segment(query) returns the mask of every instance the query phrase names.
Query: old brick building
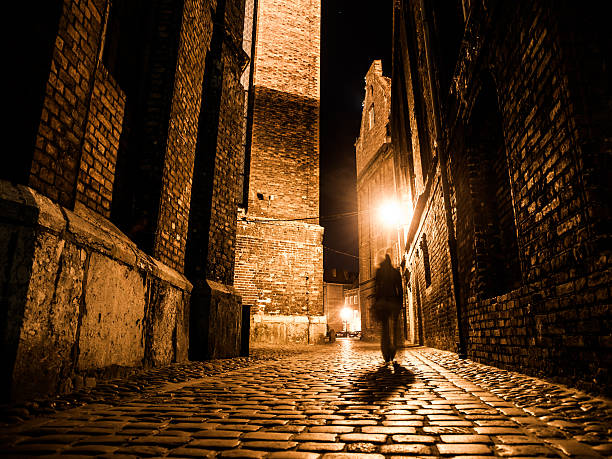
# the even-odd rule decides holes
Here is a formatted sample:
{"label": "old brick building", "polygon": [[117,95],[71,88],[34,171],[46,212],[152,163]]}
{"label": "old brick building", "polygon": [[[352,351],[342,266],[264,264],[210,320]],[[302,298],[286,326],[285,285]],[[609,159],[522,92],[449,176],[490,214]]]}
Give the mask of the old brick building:
{"label": "old brick building", "polygon": [[382,62],[375,59],[365,77],[365,91],[360,132],[355,144],[356,154],[358,210],[359,256],[359,280],[362,326],[362,337],[367,340],[376,339],[380,332],[380,326],[373,318],[371,312],[374,277],[378,265],[384,258],[385,254],[389,253],[394,265],[398,266],[400,262],[400,246],[404,244],[404,231],[401,219],[395,220],[384,211],[399,212],[402,200],[402,188],[397,181],[397,173],[399,166],[391,143],[389,117],[391,105],[391,79],[383,75]]}
{"label": "old brick building", "polygon": [[320,1],[292,2],[277,0],[257,0],[251,80],[249,91],[249,112],[246,134],[245,176],[249,182],[244,185],[244,201],[238,217],[235,284],[244,304],[251,307],[251,340],[255,342],[316,342],[323,339],[325,332],[322,292],[323,279],[322,228],[318,225],[319,197]]}
{"label": "old brick building", "polygon": [[610,219],[612,128],[610,105],[610,34],[597,8],[585,8],[575,2],[529,1],[513,2],[470,0],[455,3],[418,0],[403,0],[395,3],[392,90],[392,124],[393,146],[401,160],[397,173],[403,177],[414,213],[405,250],[409,274],[408,295],[414,319],[410,324],[417,342],[467,355],[470,359],[536,374],[543,374],[590,387],[609,387],[610,351],[611,228]]}
{"label": "old brick building", "polygon": [[83,379],[113,374],[128,368],[187,360],[188,347],[193,358],[237,355],[240,344],[240,298],[233,290],[236,213],[235,191],[243,121],[243,90],[238,80],[248,59],[242,50],[244,0],[142,0],[51,0],[32,6],[25,3],[17,4],[16,20],[28,20],[23,29],[34,31],[19,42],[18,56],[25,61],[11,90],[23,95],[11,125],[13,139],[17,141],[14,159],[3,155],[0,182],[0,222],[2,373],[3,395],[18,398],[44,392],[67,391],[82,384]]}
{"label": "old brick building", "polygon": [[[334,332],[347,331],[353,331],[354,325],[352,320],[353,310],[359,310],[359,303],[353,301],[357,296],[356,292],[350,295],[350,302],[347,301],[347,292],[351,290],[358,290],[357,286],[358,278],[357,273],[332,268],[324,270],[323,285],[323,295],[324,313],[326,320],[328,334],[332,329]],[[343,310],[348,306],[351,311],[351,317],[347,320],[343,315]],[[362,330],[359,326],[356,330]]]}

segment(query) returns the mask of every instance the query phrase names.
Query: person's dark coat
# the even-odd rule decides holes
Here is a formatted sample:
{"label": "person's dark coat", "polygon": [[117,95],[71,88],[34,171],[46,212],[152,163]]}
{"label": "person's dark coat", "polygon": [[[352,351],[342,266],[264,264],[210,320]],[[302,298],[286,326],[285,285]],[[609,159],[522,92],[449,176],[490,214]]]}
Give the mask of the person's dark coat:
{"label": "person's dark coat", "polygon": [[401,275],[397,269],[392,266],[389,255],[386,255],[384,260],[377,269],[375,277],[375,298],[374,311],[376,316],[380,319],[384,318],[386,315],[399,312],[401,310],[403,293]]}

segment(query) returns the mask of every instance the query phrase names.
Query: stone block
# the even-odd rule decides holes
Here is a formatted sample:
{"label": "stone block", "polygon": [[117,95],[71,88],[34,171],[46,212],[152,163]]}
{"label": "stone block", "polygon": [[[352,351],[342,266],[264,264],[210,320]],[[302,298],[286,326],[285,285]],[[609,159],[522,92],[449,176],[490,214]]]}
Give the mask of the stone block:
{"label": "stone block", "polygon": [[119,264],[97,253],[93,253],[90,257],[86,278],[86,290],[84,294],[83,314],[79,344],[79,353],[78,368],[82,370],[107,367],[112,365],[129,366],[141,365],[144,355],[143,325],[145,304],[145,285],[143,276],[138,271]]}
{"label": "stone block", "polygon": [[178,312],[181,308],[182,292],[173,288],[169,285],[154,278],[147,286],[146,299],[147,297],[147,341],[146,358],[153,366],[168,364],[174,360],[174,349],[173,336],[176,332]]}
{"label": "stone block", "polygon": [[241,298],[233,287],[207,280],[194,288],[191,298],[190,315],[190,348],[189,353],[191,359],[228,358],[240,356],[242,309]]}
{"label": "stone block", "polygon": [[[13,371],[12,392],[14,397],[21,398],[33,395],[40,387],[44,391],[55,391],[59,383],[60,374],[65,372],[75,342],[79,312],[79,300],[81,295],[83,278],[83,262],[80,251],[73,245],[67,244],[56,236],[42,231],[33,234],[34,240],[27,240],[32,234],[25,229],[26,234],[22,234],[24,244],[34,243],[34,252],[24,252],[22,261],[32,263],[26,297],[13,297],[14,305],[21,303],[24,308],[8,319],[12,327],[19,326],[19,342],[16,351]],[[18,276],[25,276],[26,272],[16,265]],[[40,362],[37,366],[32,363]]]}
{"label": "stone block", "polygon": [[253,343],[274,344],[299,343],[304,344],[320,344],[324,342],[327,327],[325,319],[325,316],[311,316],[295,315],[291,316],[283,315],[276,315],[256,314],[251,317],[251,333],[250,338]]}

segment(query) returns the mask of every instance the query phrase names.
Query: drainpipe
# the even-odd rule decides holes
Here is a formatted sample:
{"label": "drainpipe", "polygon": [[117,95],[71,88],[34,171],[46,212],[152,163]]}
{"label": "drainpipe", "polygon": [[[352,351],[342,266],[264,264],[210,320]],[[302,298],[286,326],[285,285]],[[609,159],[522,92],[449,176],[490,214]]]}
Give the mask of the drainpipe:
{"label": "drainpipe", "polygon": [[448,240],[449,251],[451,266],[451,280],[456,312],[458,343],[457,341],[457,353],[460,358],[466,358],[466,351],[465,338],[462,327],[462,314],[460,300],[460,289],[458,281],[458,272],[457,243],[455,235],[455,231],[452,219],[452,213],[450,201],[450,192],[446,166],[447,164],[447,143],[440,147],[440,134],[441,130],[439,112],[439,99],[434,80],[432,62],[431,58],[432,54],[429,30],[429,24],[427,12],[425,7],[424,0],[419,0],[419,5],[423,19],[424,38],[428,80],[433,101],[433,114],[435,133],[435,147],[440,158],[438,163],[440,167]]}

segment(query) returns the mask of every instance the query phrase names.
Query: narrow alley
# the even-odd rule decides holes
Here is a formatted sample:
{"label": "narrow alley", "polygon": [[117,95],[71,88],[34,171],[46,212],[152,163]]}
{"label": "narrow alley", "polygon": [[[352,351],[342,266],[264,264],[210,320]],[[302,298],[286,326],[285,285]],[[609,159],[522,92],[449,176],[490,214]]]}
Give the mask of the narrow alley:
{"label": "narrow alley", "polygon": [[1,454],[12,457],[69,455],[73,457],[226,457],[343,458],[411,456],[430,457],[593,457],[612,456],[612,406],[609,401],[538,379],[457,358],[455,354],[423,347],[410,347],[402,350],[393,371],[383,365],[377,345],[343,338],[334,344],[284,349],[262,348],[253,350],[252,357],[177,364],[142,372],[130,379],[109,381],[56,399],[26,403],[6,411],[0,434]]}
{"label": "narrow alley", "polygon": [[10,146],[0,158],[0,459],[31,457],[237,457],[255,458],[514,457],[612,457],[612,37],[609,18],[598,9],[570,0],[378,0],[367,5],[341,0],[49,0],[11,3],[4,17],[20,32],[7,45]]}

